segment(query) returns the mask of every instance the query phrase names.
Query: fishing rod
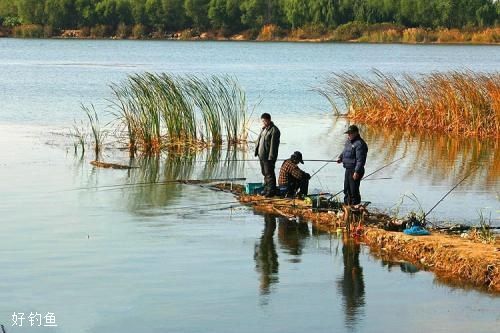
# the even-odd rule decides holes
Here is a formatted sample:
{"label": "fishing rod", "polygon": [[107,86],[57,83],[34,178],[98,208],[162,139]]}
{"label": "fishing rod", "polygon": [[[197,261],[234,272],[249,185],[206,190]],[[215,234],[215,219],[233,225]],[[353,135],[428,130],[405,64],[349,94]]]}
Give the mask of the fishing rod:
{"label": "fishing rod", "polygon": [[326,163],[322,166],[315,172],[312,174],[310,178],[314,177],[317,174],[325,167],[330,163],[334,161],[336,162],[337,161],[332,159],[330,160],[324,160]]}
{"label": "fishing rod", "polygon": [[479,165],[478,165],[474,168],[464,177],[447,192],[426,214],[425,213],[423,219],[425,220],[428,215],[451,193],[454,190],[464,181],[470,176],[473,172],[474,171],[479,168]]}
{"label": "fishing rod", "polygon": [[[195,161],[195,163],[200,163],[219,162],[258,162],[261,160],[257,159],[229,159],[225,160],[219,159],[221,160],[205,160]],[[308,162],[326,162],[331,163],[329,162],[334,162],[337,160],[317,159],[303,159],[303,161]],[[290,158],[286,159],[278,159],[275,161],[284,161],[289,159]]]}
{"label": "fishing rod", "polygon": [[[385,165],[369,174],[364,176],[361,180],[365,180],[371,176],[385,168],[402,159],[406,157],[406,155],[403,155],[403,156]],[[334,195],[333,194],[332,198],[337,196],[343,192],[344,190],[342,189]],[[389,177],[385,179],[392,179]],[[382,179],[384,179],[383,177]],[[372,180],[374,180],[373,178]]]}
{"label": "fishing rod", "polygon": [[221,181],[243,181],[247,178],[215,178],[213,179],[186,179],[170,180],[154,182],[146,182],[130,183],[122,184],[108,185],[89,187],[83,187],[79,188],[60,191],[61,192],[65,192],[74,191],[95,189],[112,188],[116,188],[132,186],[145,186],[155,184],[169,184],[173,183],[186,184],[194,184],[207,183]]}

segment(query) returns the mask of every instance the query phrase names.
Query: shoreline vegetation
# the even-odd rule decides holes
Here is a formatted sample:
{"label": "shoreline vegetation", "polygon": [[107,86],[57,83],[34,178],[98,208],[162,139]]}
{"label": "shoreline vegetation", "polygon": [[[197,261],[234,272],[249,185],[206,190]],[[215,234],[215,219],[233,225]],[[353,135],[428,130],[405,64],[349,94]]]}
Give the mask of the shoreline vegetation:
{"label": "shoreline vegetation", "polygon": [[[254,109],[249,112],[245,91],[234,77],[217,75],[197,77],[193,75],[180,76],[167,73],[145,73],[128,75],[126,80],[111,85],[111,106],[103,111],[112,115],[114,121],[101,127],[98,113],[93,106],[81,105],[88,122],[75,122],[72,130],[75,152],[80,148],[83,155],[89,137],[92,142],[97,161],[108,134],[113,133],[119,141],[124,142],[132,157],[138,152],[148,155],[166,150],[187,151],[225,145],[230,146],[246,145],[249,125]],[[478,73],[470,71],[435,72],[423,75],[404,75],[398,77],[375,70],[371,79],[347,73],[335,73],[321,85],[312,89],[329,101],[336,116],[342,115],[357,123],[373,124],[385,128],[399,128],[412,132],[440,132],[457,137],[475,137],[496,140],[500,139],[500,73]]]}
{"label": "shoreline vegetation", "polygon": [[222,31],[212,30],[201,32],[196,29],[188,29],[180,31],[170,32],[154,31],[149,33],[146,27],[139,25],[133,26],[119,25],[115,31],[111,26],[100,25],[78,29],[56,30],[51,26],[34,24],[24,24],[10,28],[0,27],[0,37],[9,38],[79,39],[142,40],[170,40],[193,41],[249,41],[272,42],[333,42],[366,43],[426,44],[469,44],[496,45],[500,44],[500,27],[456,29],[442,28],[435,29],[425,28],[408,28],[389,23],[384,23],[370,25],[356,22],[352,22],[333,29],[326,29],[315,27],[306,27],[294,29],[284,29],[272,24],[263,26],[259,32],[248,30],[233,34],[226,34]]}
{"label": "shoreline vegetation", "polygon": [[391,128],[396,127],[413,131],[420,131],[441,132],[456,136],[500,138],[500,72],[484,73],[468,71],[435,72],[419,76],[405,75],[398,77],[378,71],[373,71],[374,80],[347,73],[335,73],[321,86],[314,89],[329,101],[336,115],[344,115],[354,122],[372,124]]}
{"label": "shoreline vegetation", "polygon": [[[370,211],[362,207],[358,210],[351,207],[345,206],[337,211],[315,211],[305,201],[288,199],[267,199],[257,195],[245,195],[242,188],[232,184],[217,184],[214,188],[226,191],[232,185],[231,192],[241,204],[250,206],[257,212],[273,214],[290,219],[302,218],[312,222],[321,230],[354,239],[367,245],[375,256],[392,261],[406,260],[420,269],[434,272],[438,280],[450,284],[462,286],[470,286],[496,294],[500,294],[500,256],[498,250],[499,238],[486,227],[471,228],[468,232],[462,232],[458,234],[447,234],[435,228],[429,228],[432,234],[427,236],[411,236],[395,231],[393,222],[397,220],[397,216],[391,216],[387,214]],[[404,220],[413,214],[410,212]]]}
{"label": "shoreline vegetation", "polygon": [[282,0],[47,0],[0,0],[0,36],[28,38],[80,38],[208,40],[305,41],[320,41],[390,43],[455,43],[500,44],[500,1],[494,0]]}
{"label": "shoreline vegetation", "polygon": [[97,161],[104,145],[104,140],[109,133],[114,133],[120,139],[125,142],[132,158],[138,151],[147,155],[158,154],[165,150],[186,151],[226,145],[236,146],[247,142],[249,116],[245,92],[234,77],[226,75],[199,76],[189,75],[178,76],[166,73],[146,73],[128,75],[126,80],[111,85],[112,97],[108,101],[112,104],[103,112],[108,112],[115,119],[105,126],[101,126],[98,114],[93,105],[81,107],[88,119],[89,131],[83,122],[81,127],[76,121],[71,133],[75,139],[75,153],[79,145],[84,155],[86,142],[90,136]]}

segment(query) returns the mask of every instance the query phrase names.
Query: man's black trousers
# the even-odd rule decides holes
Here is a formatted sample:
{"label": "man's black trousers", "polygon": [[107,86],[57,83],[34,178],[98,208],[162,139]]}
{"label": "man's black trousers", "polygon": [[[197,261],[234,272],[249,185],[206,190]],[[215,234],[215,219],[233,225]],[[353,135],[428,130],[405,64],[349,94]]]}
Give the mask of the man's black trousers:
{"label": "man's black trousers", "polygon": [[359,173],[359,178],[356,180],[353,179],[354,169],[345,169],[344,188],[344,203],[348,205],[356,205],[361,202],[360,187],[360,181],[364,174],[364,171]]}
{"label": "man's black trousers", "polygon": [[265,182],[264,191],[265,193],[276,194],[276,184],[275,165],[276,161],[268,160],[260,160],[261,171],[263,176],[264,176],[264,184]]}
{"label": "man's black trousers", "polygon": [[309,180],[305,177],[301,178],[303,179],[298,179],[290,176],[287,186],[287,197],[292,197],[296,194],[298,189],[301,189],[300,190],[299,194],[303,195],[307,195],[308,193]]}

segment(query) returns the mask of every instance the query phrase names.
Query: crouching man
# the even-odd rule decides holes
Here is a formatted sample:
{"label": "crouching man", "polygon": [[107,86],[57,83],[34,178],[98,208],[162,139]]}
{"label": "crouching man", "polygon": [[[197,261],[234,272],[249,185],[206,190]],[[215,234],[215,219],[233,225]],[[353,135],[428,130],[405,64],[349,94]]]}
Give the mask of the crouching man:
{"label": "crouching man", "polygon": [[281,167],[279,175],[278,183],[280,188],[286,188],[286,197],[294,197],[298,194],[298,197],[302,198],[307,195],[308,191],[309,180],[311,177],[309,174],[301,170],[298,166],[299,163],[304,163],[303,160],[302,155],[298,150],[292,154],[290,158],[284,161]]}

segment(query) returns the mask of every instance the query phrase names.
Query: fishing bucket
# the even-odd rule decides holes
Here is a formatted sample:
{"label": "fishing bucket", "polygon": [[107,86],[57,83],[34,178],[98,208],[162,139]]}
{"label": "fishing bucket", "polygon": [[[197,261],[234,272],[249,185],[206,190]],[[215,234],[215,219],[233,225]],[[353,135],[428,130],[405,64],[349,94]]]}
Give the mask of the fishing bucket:
{"label": "fishing bucket", "polygon": [[246,183],[245,188],[245,193],[249,195],[259,194],[264,189],[262,183]]}

